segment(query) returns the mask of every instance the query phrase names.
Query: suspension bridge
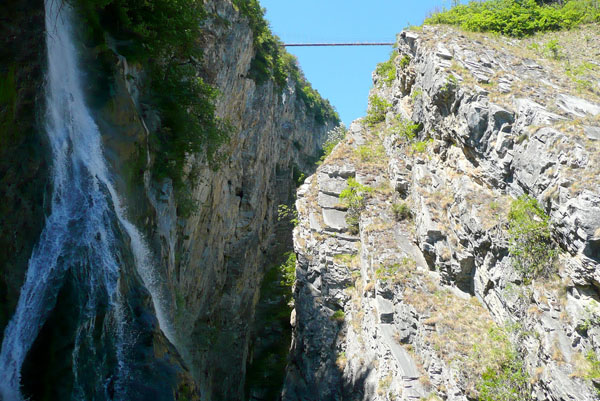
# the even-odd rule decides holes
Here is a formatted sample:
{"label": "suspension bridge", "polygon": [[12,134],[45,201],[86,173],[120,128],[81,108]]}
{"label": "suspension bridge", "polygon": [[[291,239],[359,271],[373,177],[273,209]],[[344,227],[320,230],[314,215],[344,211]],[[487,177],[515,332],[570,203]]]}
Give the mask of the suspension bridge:
{"label": "suspension bridge", "polygon": [[392,42],[346,42],[342,43],[286,43],[281,46],[288,47],[313,47],[336,46],[392,46],[396,43]]}

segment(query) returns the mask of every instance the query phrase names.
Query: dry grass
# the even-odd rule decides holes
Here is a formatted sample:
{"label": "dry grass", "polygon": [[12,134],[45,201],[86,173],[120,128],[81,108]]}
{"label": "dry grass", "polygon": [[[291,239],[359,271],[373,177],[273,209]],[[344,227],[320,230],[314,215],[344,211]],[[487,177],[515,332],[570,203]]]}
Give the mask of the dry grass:
{"label": "dry grass", "polygon": [[348,362],[348,359],[345,352],[340,352],[342,353],[339,353],[336,359],[336,365],[340,371],[344,371],[345,368]]}
{"label": "dry grass", "polygon": [[430,316],[421,323],[431,326],[433,330],[426,340],[446,363],[453,365],[464,375],[469,383],[467,387],[474,388],[476,382],[487,367],[497,368],[506,360],[510,347],[510,343],[505,332],[496,326],[489,313],[479,302],[476,298],[466,300],[456,296],[448,290],[442,290],[438,288],[435,292],[431,293],[426,285],[418,289],[409,287],[405,292],[405,301],[413,306],[421,314]]}
{"label": "dry grass", "polygon": [[[600,67],[597,63],[597,55],[600,51],[600,24],[592,24],[568,31],[544,33],[520,40],[482,33],[465,32],[457,28],[446,27],[442,29],[457,32],[453,35],[446,35],[445,43],[449,47],[451,41],[481,54],[488,51],[494,59],[505,60],[506,71],[497,70],[490,80],[491,85],[481,85],[466,67],[455,59],[450,68],[452,74],[460,76],[464,84],[471,86],[478,85],[485,87],[498,103],[511,104],[510,98],[516,94],[525,96],[534,94],[540,90],[547,92],[548,96],[539,96],[539,100],[545,103],[547,99],[553,99],[556,89],[540,80],[526,76],[513,77],[513,86],[510,93],[504,94],[499,92],[495,83],[503,76],[510,76],[513,68],[522,64],[524,59],[532,59],[545,70],[545,76],[551,85],[559,86],[562,93],[566,92],[576,96],[583,97],[596,102],[600,102],[600,89],[599,85]],[[547,45],[552,41],[556,41],[559,46],[560,58],[553,59]],[[436,46],[440,39],[437,35],[434,41],[423,40],[425,44],[430,43],[430,46]]]}
{"label": "dry grass", "polygon": [[552,351],[551,358],[551,359],[557,363],[557,364],[561,364],[565,363],[565,358],[560,348],[560,343],[559,345],[558,339],[555,339],[552,344],[551,353]]}
{"label": "dry grass", "polygon": [[408,257],[403,257],[398,262],[380,266],[375,273],[377,279],[383,282],[389,282],[393,284],[402,284],[406,285],[408,281],[412,279],[415,274],[417,265],[415,261]]}
{"label": "dry grass", "polygon": [[360,263],[359,256],[357,253],[351,254],[343,253],[345,254],[338,254],[333,256],[333,259],[336,264],[345,266],[349,268],[355,268],[359,267]]}

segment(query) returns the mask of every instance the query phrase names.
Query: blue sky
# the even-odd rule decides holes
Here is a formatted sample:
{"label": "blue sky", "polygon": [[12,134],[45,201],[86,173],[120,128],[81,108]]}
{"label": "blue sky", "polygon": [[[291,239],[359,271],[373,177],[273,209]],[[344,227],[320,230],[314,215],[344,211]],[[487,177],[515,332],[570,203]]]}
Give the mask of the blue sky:
{"label": "blue sky", "polygon": [[[420,25],[428,12],[436,8],[450,7],[450,0],[422,0],[418,1],[396,0],[260,0],[261,4],[267,10],[266,17],[269,21],[273,32],[285,42],[293,43],[297,42],[374,41],[394,42],[396,34],[409,24]],[[304,73],[313,86],[336,107],[344,123],[348,125],[351,121],[366,114],[368,93],[372,84],[371,74],[378,62],[387,60],[392,49],[391,47],[362,47],[288,48],[289,52],[297,56]]]}

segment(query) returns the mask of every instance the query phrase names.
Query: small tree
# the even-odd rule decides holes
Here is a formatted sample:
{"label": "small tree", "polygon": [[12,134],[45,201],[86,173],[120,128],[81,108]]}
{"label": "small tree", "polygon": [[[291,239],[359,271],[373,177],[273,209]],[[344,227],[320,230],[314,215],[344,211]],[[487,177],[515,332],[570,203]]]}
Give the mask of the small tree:
{"label": "small tree", "polygon": [[368,125],[372,126],[376,124],[385,120],[386,112],[393,106],[384,99],[376,95],[369,96],[369,108],[365,120]]}
{"label": "small tree", "polygon": [[544,212],[536,200],[528,195],[523,195],[512,202],[509,214],[509,251],[513,259],[514,267],[527,282],[540,275],[547,275],[550,271],[558,252],[553,247],[548,215]]}
{"label": "small tree", "polygon": [[361,212],[364,210],[366,202],[366,195],[374,190],[359,183],[353,178],[348,178],[348,187],[342,191],[339,197],[340,201],[349,209],[346,216],[346,221],[349,227],[349,231],[353,234],[357,234],[359,230],[359,221]]}

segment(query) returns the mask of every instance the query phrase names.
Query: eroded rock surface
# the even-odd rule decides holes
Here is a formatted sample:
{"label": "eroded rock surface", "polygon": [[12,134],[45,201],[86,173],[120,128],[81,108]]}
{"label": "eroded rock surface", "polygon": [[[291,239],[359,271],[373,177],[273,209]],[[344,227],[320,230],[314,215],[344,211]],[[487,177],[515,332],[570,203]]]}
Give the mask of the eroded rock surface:
{"label": "eroded rock surface", "polygon": [[[537,400],[597,400],[597,383],[591,379],[590,366],[600,351],[599,299],[600,193],[598,185],[600,158],[596,135],[600,87],[581,92],[553,62],[518,51],[526,45],[519,41],[463,34],[448,28],[424,27],[422,31],[399,34],[396,79],[390,86],[375,74],[372,94],[389,103],[386,117],[378,125],[356,120],[345,139],[298,192],[299,225],[293,235],[298,258],[292,354],[283,395],[284,400],[346,399],[351,400],[412,400],[425,399],[476,400],[482,375],[490,355],[513,348],[524,362],[530,396]],[[508,214],[512,201],[524,193],[535,198],[550,217],[553,239],[560,254],[553,273],[526,283],[515,269],[509,249]],[[345,211],[331,198],[345,189],[343,183],[350,176],[373,189],[361,214],[358,235],[351,235],[341,221]],[[402,123],[411,120],[419,125],[414,140],[407,136]],[[410,206],[413,219],[393,215],[399,204]],[[590,48],[600,48],[595,38]]]}

